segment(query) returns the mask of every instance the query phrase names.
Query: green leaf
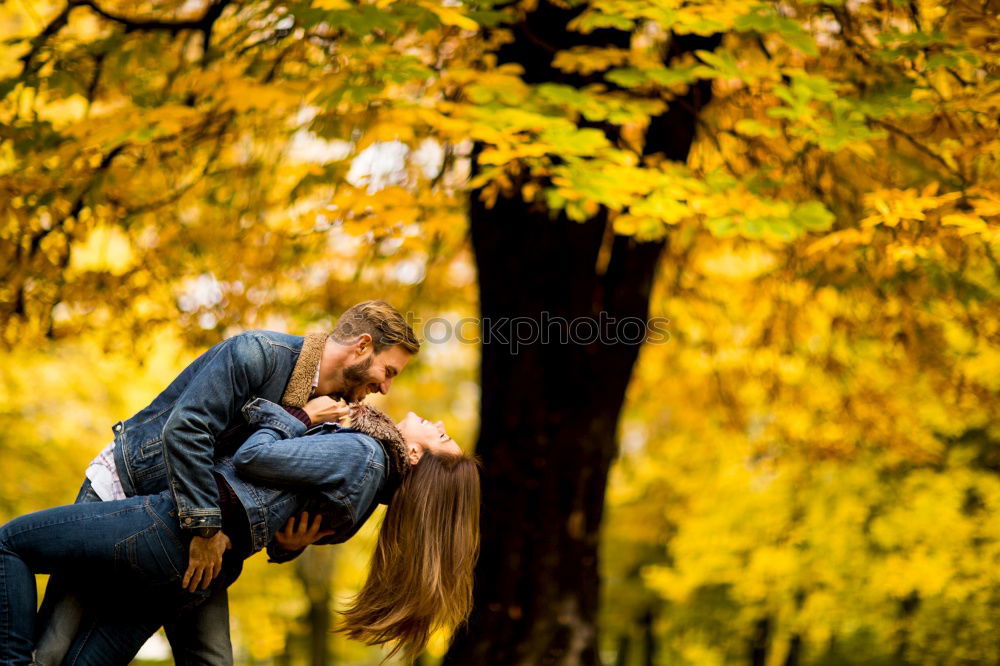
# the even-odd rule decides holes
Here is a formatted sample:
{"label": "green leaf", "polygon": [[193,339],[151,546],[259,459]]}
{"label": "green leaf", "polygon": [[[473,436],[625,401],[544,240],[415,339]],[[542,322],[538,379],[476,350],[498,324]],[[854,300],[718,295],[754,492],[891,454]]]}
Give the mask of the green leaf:
{"label": "green leaf", "polygon": [[779,132],[777,128],[769,126],[752,119],[741,119],[735,123],[735,130],[742,134],[750,136],[765,136],[771,138],[778,136]]}
{"label": "green leaf", "polygon": [[751,31],[763,34],[776,34],[789,45],[808,55],[814,56],[818,54],[818,48],[812,37],[797,21],[771,13],[761,13],[761,9],[756,9],[752,13],[740,16],[735,19],[733,26],[736,31]]}
{"label": "green leaf", "polygon": [[813,37],[803,30],[802,31],[784,32],[779,33],[781,39],[794,48],[807,55],[813,56],[817,56],[819,53],[818,47]]}
{"label": "green leaf", "polygon": [[648,79],[644,71],[638,69],[633,67],[627,68],[617,68],[610,70],[605,74],[604,78],[610,82],[625,88],[630,88],[637,87],[646,83]]}
{"label": "green leaf", "polygon": [[810,231],[821,231],[829,229],[834,221],[835,217],[821,202],[815,201],[811,201],[806,203],[797,205],[794,209],[791,216],[792,220],[798,225],[803,228]]}
{"label": "green leaf", "polygon": [[739,226],[734,218],[729,215],[724,217],[714,218],[707,220],[706,224],[710,232],[717,237],[724,238],[734,236],[739,232]]}
{"label": "green leaf", "polygon": [[934,69],[942,67],[954,67],[958,65],[960,60],[957,56],[946,54],[936,54],[929,57],[925,66],[929,69]]}
{"label": "green leaf", "polygon": [[632,31],[635,27],[635,22],[631,19],[617,15],[605,14],[594,11],[588,11],[574,21],[572,27],[582,33],[587,34],[601,28],[611,28],[624,31]]}
{"label": "green leaf", "polygon": [[690,83],[710,73],[709,68],[696,64],[692,64],[685,66],[649,70],[647,73],[648,78],[660,85],[667,87],[683,83]]}
{"label": "green leaf", "polygon": [[511,18],[506,12],[498,11],[475,10],[467,12],[467,15],[478,24],[485,27],[494,27],[503,23]]}
{"label": "green leaf", "polygon": [[716,74],[722,78],[735,78],[746,81],[753,80],[743,70],[736,61],[735,57],[731,51],[725,50],[718,50],[714,52],[705,50],[696,50],[695,55],[712,68]]}

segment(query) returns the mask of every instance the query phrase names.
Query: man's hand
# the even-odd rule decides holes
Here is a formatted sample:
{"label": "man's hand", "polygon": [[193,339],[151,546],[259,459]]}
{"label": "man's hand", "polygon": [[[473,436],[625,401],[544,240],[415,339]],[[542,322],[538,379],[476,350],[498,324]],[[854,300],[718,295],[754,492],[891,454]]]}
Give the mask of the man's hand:
{"label": "man's hand", "polygon": [[328,396],[320,396],[309,401],[303,408],[313,424],[328,422],[336,422],[348,415],[350,410],[347,404],[344,400],[334,400]]}
{"label": "man's hand", "polygon": [[201,589],[206,589],[214,578],[218,575],[221,569],[223,553],[232,547],[230,539],[220,530],[214,536],[207,538],[196,536],[192,537],[189,550],[189,565],[182,581],[182,586],[190,592],[195,592],[201,585]]}
{"label": "man's hand", "polygon": [[294,516],[289,519],[283,529],[275,534],[274,539],[279,547],[287,551],[299,551],[325,537],[334,534],[335,530],[321,530],[322,515],[316,515],[310,525],[309,512],[303,511],[299,519],[298,526]]}

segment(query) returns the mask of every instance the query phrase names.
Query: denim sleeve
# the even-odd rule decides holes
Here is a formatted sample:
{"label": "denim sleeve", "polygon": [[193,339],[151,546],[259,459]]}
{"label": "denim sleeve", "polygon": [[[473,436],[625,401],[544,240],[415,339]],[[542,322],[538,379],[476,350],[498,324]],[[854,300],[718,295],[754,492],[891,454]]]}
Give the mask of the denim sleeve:
{"label": "denim sleeve", "polygon": [[261,427],[240,448],[233,457],[233,463],[240,476],[250,481],[287,486],[308,487],[312,493],[334,504],[345,508],[352,523],[356,517],[349,495],[361,489],[363,495],[367,485],[374,485],[368,477],[377,446],[369,436],[355,432],[324,432],[303,436],[305,426],[279,406],[259,398],[245,407],[244,414],[249,422]]}
{"label": "denim sleeve", "polygon": [[273,540],[266,545],[266,550],[268,557],[268,562],[273,563],[285,563],[293,560],[305,551],[305,549],[294,551],[289,551],[282,548]]}
{"label": "denim sleeve", "polygon": [[216,437],[237,418],[241,407],[258,388],[263,385],[273,369],[270,348],[252,334],[241,334],[227,340],[211,360],[200,370],[177,400],[163,430],[163,450],[171,490],[177,503],[180,526],[185,529],[204,527],[221,527],[221,514],[218,504],[218,491],[211,473],[215,455]]}

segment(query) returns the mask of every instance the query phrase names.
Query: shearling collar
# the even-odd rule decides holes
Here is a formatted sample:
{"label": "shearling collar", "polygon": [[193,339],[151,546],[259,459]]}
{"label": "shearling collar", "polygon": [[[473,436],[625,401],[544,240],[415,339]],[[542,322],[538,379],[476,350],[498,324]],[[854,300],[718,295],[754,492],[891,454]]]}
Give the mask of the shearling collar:
{"label": "shearling collar", "polygon": [[403,437],[393,421],[383,412],[372,406],[363,403],[351,405],[350,416],[350,427],[374,438],[382,445],[389,462],[389,471],[393,481],[397,482],[402,480],[408,472],[410,468],[406,453],[406,448]]}
{"label": "shearling collar", "polygon": [[324,333],[314,333],[305,336],[301,351],[295,365],[281,400],[281,405],[302,408],[309,400],[312,389],[312,383],[322,356],[328,334]]}

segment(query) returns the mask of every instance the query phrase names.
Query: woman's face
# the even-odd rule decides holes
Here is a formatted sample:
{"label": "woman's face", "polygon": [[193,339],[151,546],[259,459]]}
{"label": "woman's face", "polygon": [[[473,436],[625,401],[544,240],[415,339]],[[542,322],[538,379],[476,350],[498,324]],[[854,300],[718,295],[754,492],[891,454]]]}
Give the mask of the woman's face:
{"label": "woman's face", "polygon": [[461,455],[461,449],[447,434],[441,421],[433,422],[422,418],[410,411],[397,425],[405,441],[409,460],[411,465],[417,464],[424,452],[429,450],[434,453],[449,453],[455,455]]}

